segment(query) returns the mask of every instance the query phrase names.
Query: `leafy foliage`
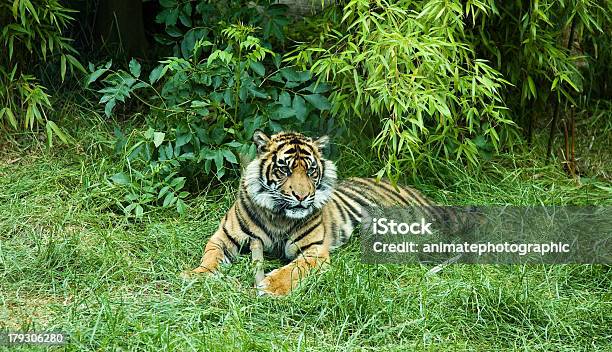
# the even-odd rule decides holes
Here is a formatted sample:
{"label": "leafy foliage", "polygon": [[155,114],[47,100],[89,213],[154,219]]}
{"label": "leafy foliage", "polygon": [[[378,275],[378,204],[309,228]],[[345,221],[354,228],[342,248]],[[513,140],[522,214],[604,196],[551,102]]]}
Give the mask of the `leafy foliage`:
{"label": "leafy foliage", "polygon": [[583,92],[585,67],[592,67],[588,90],[609,91],[601,81],[607,80],[609,49],[610,3],[592,0],[558,1],[429,1],[351,0],[330,8],[322,15],[308,20],[302,29],[304,42],[291,52],[288,60],[302,67],[308,67],[322,79],[327,79],[334,88],[330,98],[332,105],[331,113],[349,124],[365,124],[374,138],[372,144],[385,164],[378,174],[395,178],[409,170],[415,175],[420,170],[436,171],[432,161],[438,158],[460,160],[472,167],[498,150],[521,143],[517,127],[532,128],[536,114],[550,118],[547,110],[566,101],[577,105],[576,95]]}
{"label": "leafy foliage", "polygon": [[338,26],[325,34],[324,41],[317,46],[307,43],[297,48],[290,59],[302,65],[312,64],[312,72],[333,81],[335,88],[330,97],[333,105],[332,113],[346,120],[357,118],[373,120],[377,136],[372,143],[387,163],[378,174],[396,177],[405,170],[406,161],[413,172],[434,158],[462,159],[475,165],[480,157],[500,148],[509,136],[513,122],[506,118],[500,92],[507,83],[499,72],[477,57],[465,34],[464,11],[460,1],[430,1],[426,2],[353,0],[342,9],[344,14]]}
{"label": "leafy foliage", "polygon": [[158,200],[164,194],[171,199],[177,199],[176,204],[164,197],[163,207],[175,205],[181,213],[180,187],[172,187],[173,193],[161,192],[179,175],[197,176],[213,174],[220,179],[239,162],[240,157],[247,159],[255,157],[256,149],[251,140],[254,130],[268,127],[273,132],[300,125],[300,130],[317,131],[334,128],[319,115],[331,107],[325,95],[329,88],[324,84],[316,84],[308,71],[297,71],[293,68],[281,66],[281,57],[263,46],[255,35],[256,29],[245,25],[232,25],[223,30],[224,43],[216,45],[201,37],[194,45],[189,58],[169,57],[151,70],[147,78],[142,77],[140,64],[134,60],[130,61],[129,70],[112,71],[110,62],[99,67],[90,67],[89,84],[103,77],[100,103],[105,105],[105,113],[111,116],[117,103],[122,103],[134,95],[151,107],[147,132],[134,131],[130,138],[118,138],[118,148],[125,156],[131,170],[138,169],[135,180],[125,181],[125,177],[117,176],[119,186],[138,184],[134,189],[149,190],[141,196],[131,191],[126,196],[125,212],[137,211],[136,215],[142,214],[138,205],[142,206]]}
{"label": "leafy foliage", "polygon": [[18,129],[31,129],[39,125],[44,125],[47,131],[48,143],[51,144],[53,135],[57,135],[62,141],[67,142],[68,138],[53,121],[49,120],[46,112],[51,110],[50,96],[34,76],[28,72],[31,68],[30,63],[41,62],[59,61],[60,66],[59,73],[63,82],[67,72],[77,70],[85,72],[85,70],[75,57],[76,51],[70,44],[71,40],[61,35],[73,18],[69,15],[73,11],[63,6],[56,0],[0,0],[0,21],[3,25],[0,34],[0,41],[2,48],[0,59],[0,93],[0,127]]}
{"label": "leafy foliage", "polygon": [[191,57],[192,51],[196,42],[203,38],[218,44],[224,41],[222,32],[226,29],[228,23],[243,23],[249,26],[261,28],[261,37],[266,41],[274,40],[281,43],[285,42],[284,28],[290,22],[286,15],[287,6],[275,3],[269,0],[256,2],[240,0],[220,1],[200,1],[196,2],[172,0],[161,0],[162,11],[158,12],[155,21],[165,26],[165,33],[158,34],[154,37],[160,44],[173,46],[174,56],[186,58]]}
{"label": "leafy foliage", "polygon": [[[567,101],[571,104],[577,105],[576,96],[584,92],[586,67],[603,65],[611,49],[609,39],[607,45],[600,41],[599,48],[586,45],[601,36],[605,36],[604,28],[610,25],[610,17],[611,3],[601,2],[589,0],[576,0],[578,1],[498,2],[489,1],[489,16],[481,15],[473,20],[474,25],[470,30],[472,39],[482,54],[496,64],[497,69],[512,83],[503,93],[508,105],[515,113],[515,120],[527,128],[534,113],[549,106]],[[593,85],[593,79],[598,80],[597,76],[591,76],[589,85]],[[528,121],[522,121],[524,117],[518,115],[526,115]]]}

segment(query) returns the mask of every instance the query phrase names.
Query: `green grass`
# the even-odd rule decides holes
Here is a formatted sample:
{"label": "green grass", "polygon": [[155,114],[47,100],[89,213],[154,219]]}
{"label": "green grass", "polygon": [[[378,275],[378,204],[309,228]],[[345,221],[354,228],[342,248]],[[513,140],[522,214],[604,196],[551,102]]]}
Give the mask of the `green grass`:
{"label": "green grass", "polygon": [[[80,142],[71,147],[57,147],[49,151],[37,145],[18,151],[14,144],[4,146],[0,163],[0,330],[60,330],[70,333],[71,342],[65,350],[249,350],[327,351],[332,350],[549,350],[554,351],[609,350],[612,339],[612,271],[608,265],[524,265],[506,266],[484,265],[453,265],[434,276],[426,276],[429,267],[416,265],[362,265],[358,239],[333,254],[330,269],[313,277],[292,294],[285,298],[256,297],[251,266],[246,255],[216,278],[184,281],[177,274],[198,264],[205,242],[232,201],[236,183],[233,179],[190,200],[186,216],[163,210],[147,213],[141,221],[132,221],[111,211],[112,195],[97,191],[97,185],[113,172],[114,159],[110,152],[110,127],[80,129]],[[415,186],[439,202],[449,204],[610,204],[609,183],[593,180],[583,184],[570,179],[555,167],[543,165],[534,152],[513,157],[503,156],[470,174],[458,167],[440,165],[441,176],[422,180]],[[374,163],[348,147],[340,147],[341,175],[367,175],[374,171]],[[267,270],[282,264],[278,261],[269,260]]]}

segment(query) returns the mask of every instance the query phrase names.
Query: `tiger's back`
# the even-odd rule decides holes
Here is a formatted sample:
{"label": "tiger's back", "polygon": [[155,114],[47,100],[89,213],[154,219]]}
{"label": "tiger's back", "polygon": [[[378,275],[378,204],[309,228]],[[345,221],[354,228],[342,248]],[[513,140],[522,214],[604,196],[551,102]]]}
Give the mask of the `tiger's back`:
{"label": "tiger's back", "polygon": [[409,187],[399,185],[396,187],[387,181],[368,178],[349,178],[338,185],[327,204],[322,210],[328,224],[326,231],[330,238],[330,249],[337,248],[349,240],[356,227],[361,221],[363,207],[382,206],[419,206],[430,207],[435,205],[417,190]]}

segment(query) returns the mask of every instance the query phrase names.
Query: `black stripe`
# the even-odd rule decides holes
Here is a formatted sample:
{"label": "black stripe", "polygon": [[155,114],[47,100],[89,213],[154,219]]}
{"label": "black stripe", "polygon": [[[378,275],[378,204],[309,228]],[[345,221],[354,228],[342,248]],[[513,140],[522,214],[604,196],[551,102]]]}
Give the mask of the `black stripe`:
{"label": "black stripe", "polygon": [[301,221],[297,221],[293,223],[287,232],[288,233],[294,233],[298,227],[302,227],[308,219],[304,220],[303,218]]}
{"label": "black stripe", "polygon": [[[425,208],[425,210],[429,211],[429,215],[435,218],[439,218],[443,216],[443,211],[436,206],[433,202],[429,201],[426,197],[422,196],[418,197],[418,191],[409,187],[404,187],[403,189],[412,196],[416,203],[421,206]],[[422,201],[419,200],[421,197]]]}
{"label": "black stripe", "polygon": [[362,183],[365,182],[372,184],[376,184],[380,185],[381,189],[397,194],[397,198],[398,198],[407,206],[420,206],[424,208],[429,211],[429,215],[433,215],[435,217],[439,217],[440,215],[438,211],[433,204],[425,197],[419,194],[418,195],[418,191],[409,187],[401,187],[402,191],[403,190],[411,196],[411,198],[404,198],[388,184],[384,182],[376,182],[370,179],[356,179],[357,181],[362,180]]}
{"label": "black stripe", "polygon": [[256,235],[252,232],[250,231],[242,218],[238,216],[238,223],[241,231],[251,238],[257,239],[263,242],[263,241],[260,237]]}
{"label": "black stripe", "polygon": [[341,218],[341,222],[344,223],[345,223],[351,220],[346,218],[349,216],[347,215],[345,210],[341,207],[339,205],[335,199],[334,198],[330,199],[330,200],[336,208]]}
{"label": "black stripe", "polygon": [[384,187],[381,182],[377,182],[370,179],[358,178],[354,178],[353,181],[366,187],[374,193],[381,193],[387,196],[393,201],[397,202],[401,204],[406,204],[402,198],[397,196],[395,192],[391,192]]}
{"label": "black stripe", "polygon": [[236,248],[240,250],[241,246],[237,240],[232,236],[231,236],[229,232],[226,228],[224,224],[222,227],[222,229],[224,233]]}
{"label": "black stripe", "polygon": [[234,253],[233,255],[230,251],[229,253],[226,246],[224,246],[223,249],[224,256],[228,258],[231,261],[233,261],[234,257]]}
{"label": "black stripe", "polygon": [[345,185],[342,189],[338,190],[340,191],[344,191],[346,196],[353,200],[363,207],[370,207],[376,204],[376,200],[368,199],[366,196],[359,194],[359,191],[357,191]]}
{"label": "black stripe", "polygon": [[264,172],[265,163],[262,159],[262,161],[260,161],[259,173],[259,177],[263,176]]}
{"label": "black stripe", "polygon": [[335,221],[332,221],[330,225],[331,226],[330,233],[331,237],[332,235],[332,240],[336,241],[337,240],[338,232],[337,225]]}
{"label": "black stripe", "polygon": [[270,185],[274,182],[272,179],[272,172],[271,172],[273,167],[271,163],[270,162],[266,168],[266,170],[267,184]]}
{"label": "black stripe", "polygon": [[320,241],[313,242],[307,245],[303,246],[299,248],[299,251],[303,253],[304,252],[311,247],[315,245],[319,245],[323,244],[323,240],[318,240]]}
{"label": "black stripe", "polygon": [[407,204],[410,206],[418,205],[423,207],[425,211],[427,211],[429,216],[433,216],[435,218],[440,218],[443,213],[433,202],[423,195],[417,190],[410,187],[402,187],[403,190],[411,196],[414,203]]}
{"label": "black stripe", "polygon": [[[423,206],[428,207],[432,207],[434,204],[430,201],[424,196],[422,196],[418,197],[418,191],[413,189],[409,187],[405,187],[404,190],[408,193],[414,198],[416,202]],[[421,197],[422,201],[418,199]]]}
{"label": "black stripe", "polygon": [[336,195],[338,199],[345,207],[348,211],[348,216],[353,218],[349,220],[351,221],[351,225],[352,224],[356,223],[358,218],[359,218],[358,211],[348,202],[344,199],[342,198],[340,193],[336,192]]}
{"label": "black stripe", "polygon": [[296,137],[297,138],[289,139],[290,138],[280,140],[278,143],[278,150],[279,150],[288,144],[291,145],[300,145],[308,143],[304,140],[300,139]]}
{"label": "black stripe", "polygon": [[[260,163],[258,178],[261,179],[263,179],[264,175],[265,161],[262,160]],[[268,185],[268,186],[273,182],[270,177],[268,172],[265,172],[266,178],[266,182]],[[261,187],[260,185],[260,189],[261,191]]]}
{"label": "black stripe", "polygon": [[324,177],[325,169],[325,162],[322,160],[318,160],[318,164],[320,165],[320,173],[318,179],[318,185],[319,187],[322,183],[323,177]]}
{"label": "black stripe", "polygon": [[[269,237],[268,232],[269,232],[266,226],[263,225],[258,215],[249,207],[245,205],[245,202],[251,204],[250,200],[246,199],[247,196],[243,194],[241,198],[242,202],[241,202],[242,207],[246,212],[250,219],[265,235]],[[258,238],[263,241],[261,238],[257,237]]]}
{"label": "black stripe", "polygon": [[279,141],[277,146],[277,150],[279,151],[283,148],[288,144],[289,144],[289,139],[284,139],[280,141]]}
{"label": "black stripe", "polygon": [[287,133],[281,136],[280,136],[275,140],[277,143],[282,141],[289,140],[301,137],[298,134],[294,133]]}
{"label": "black stripe", "polygon": [[[238,223],[241,230],[241,231],[251,238],[253,238],[257,239],[263,243],[265,242],[258,236],[252,232],[244,222],[244,220],[240,215],[238,212],[238,207],[236,207],[235,209],[237,220],[238,218]],[[257,226],[265,233],[258,220],[251,217],[251,219],[255,224]],[[242,206],[249,214],[249,209],[242,204],[237,205]]]}
{"label": "black stripe", "polygon": [[322,222],[321,218],[319,216],[319,219],[315,224],[311,226],[305,231],[292,241],[292,243],[296,243],[301,240],[317,228]]}
{"label": "black stripe", "polygon": [[[313,154],[312,152],[312,148],[309,144],[305,143],[300,146],[300,152],[301,152],[303,156],[309,156]],[[306,150],[309,149],[311,150]]]}
{"label": "black stripe", "polygon": [[213,245],[213,249],[220,250],[224,251],[223,250],[223,249],[225,246],[225,245],[222,240],[221,243],[221,244],[214,242],[211,241],[210,243]]}
{"label": "black stripe", "polygon": [[360,214],[360,211],[353,206],[350,202],[351,198],[347,197],[348,199],[349,200],[345,199],[346,195],[339,192],[335,192],[336,196],[347,209],[349,213],[349,214],[353,214],[355,218],[358,218]]}
{"label": "black stripe", "polygon": [[[223,252],[225,256],[231,259],[232,256],[230,252],[229,254],[226,249],[227,247],[223,241],[221,241],[221,244],[216,243],[216,242],[211,241],[209,242],[212,246],[212,248],[208,248],[210,249],[204,251],[204,255],[205,254],[208,252],[215,250],[219,250]],[[202,267],[201,264],[200,267]]]}
{"label": "black stripe", "polygon": [[359,183],[364,184],[370,185],[370,187],[374,190],[377,188],[383,193],[387,195],[390,198],[403,205],[408,206],[413,205],[405,199],[394,189],[389,187],[386,183],[382,182],[376,182],[369,179],[360,179],[358,178],[354,180]]}

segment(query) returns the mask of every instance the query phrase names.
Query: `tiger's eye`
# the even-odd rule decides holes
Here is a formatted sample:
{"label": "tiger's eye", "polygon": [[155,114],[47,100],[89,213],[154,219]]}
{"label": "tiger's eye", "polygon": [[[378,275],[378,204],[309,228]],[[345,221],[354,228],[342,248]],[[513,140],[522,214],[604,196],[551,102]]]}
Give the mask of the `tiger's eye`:
{"label": "tiger's eye", "polygon": [[309,167],[308,172],[311,176],[312,175],[316,173],[317,171],[317,167],[316,163],[314,163]]}

